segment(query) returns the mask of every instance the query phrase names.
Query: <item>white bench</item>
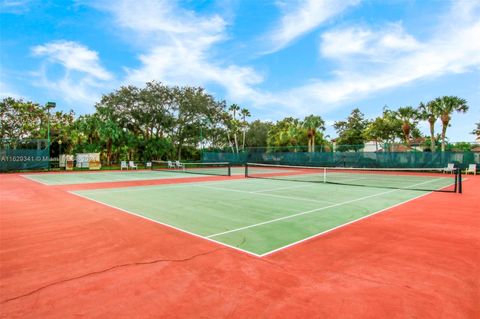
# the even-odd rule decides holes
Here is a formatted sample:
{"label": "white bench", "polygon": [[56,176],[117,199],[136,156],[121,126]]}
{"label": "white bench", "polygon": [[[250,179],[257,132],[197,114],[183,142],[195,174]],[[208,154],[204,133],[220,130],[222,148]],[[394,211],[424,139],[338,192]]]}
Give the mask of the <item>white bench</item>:
{"label": "white bench", "polygon": [[133,162],[135,161],[129,161],[129,166],[128,164],[129,168],[134,169],[138,169],[138,166]]}
{"label": "white bench", "polygon": [[455,170],[454,163],[448,163],[446,168],[444,168],[444,173],[453,173]]}
{"label": "white bench", "polygon": [[476,175],[476,164],[469,164],[468,168],[465,170],[465,174],[468,174],[473,173],[471,174]]}

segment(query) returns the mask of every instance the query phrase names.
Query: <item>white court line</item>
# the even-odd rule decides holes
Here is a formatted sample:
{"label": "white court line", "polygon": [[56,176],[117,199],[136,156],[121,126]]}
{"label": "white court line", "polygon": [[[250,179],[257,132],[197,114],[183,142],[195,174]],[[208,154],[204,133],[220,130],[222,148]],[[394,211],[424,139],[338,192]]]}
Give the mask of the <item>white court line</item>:
{"label": "white court line", "polygon": [[[193,186],[204,188],[217,190],[222,191],[235,192],[248,194],[255,195],[272,197],[297,200],[313,202],[320,203],[332,203],[332,201],[322,200],[317,200],[299,197],[288,196],[264,193],[252,191],[246,191],[234,189],[222,188],[214,187],[203,185],[195,185]],[[273,190],[278,190],[276,189],[270,189]],[[298,188],[296,187],[291,187],[294,188]]]}
{"label": "white court line", "polygon": [[47,184],[38,180],[34,179],[27,175],[19,175],[22,177],[31,181],[36,182],[43,185],[48,186],[54,185],[52,184]]}
{"label": "white court line", "polygon": [[[112,174],[112,172],[97,172],[93,173],[88,171],[86,172],[60,173],[50,174],[51,173],[33,174],[27,175],[20,175],[20,176],[30,180],[41,184],[47,186],[58,186],[78,184],[96,183],[101,182],[106,182],[104,181],[91,180],[83,181],[72,182],[66,181],[62,181],[58,182],[54,181],[52,183],[42,182],[42,177],[59,176],[59,177],[64,176],[82,175],[105,174]],[[39,179],[35,178],[35,176],[39,176]],[[113,181],[117,181],[115,178]],[[130,181],[130,179],[124,181]]]}
{"label": "white court line", "polygon": [[[278,218],[258,223],[226,231],[214,234],[208,236],[206,237],[210,238],[226,234],[235,232],[268,224],[283,220],[292,218],[311,213],[316,212],[335,207],[340,206],[354,202],[374,197],[394,192],[401,190],[406,190],[405,189],[396,189],[367,196],[331,205],[311,210],[297,213],[292,215],[285,216]],[[434,179],[408,186],[408,188],[436,181],[438,179]]]}
{"label": "white court line", "polygon": [[142,186],[129,186],[118,188],[113,189],[107,188],[102,189],[80,190],[76,190],[77,192],[88,193],[114,193],[129,192],[149,190],[156,189],[170,189],[183,188],[195,186],[201,183],[224,183],[243,182],[246,180],[242,179],[235,179],[233,180],[218,180],[190,182],[177,184],[174,185],[170,184],[161,184]]}
{"label": "white court line", "polygon": [[162,222],[156,220],[127,210],[119,207],[115,206],[96,200],[90,198],[86,196],[81,195],[72,191],[68,191],[68,193],[103,205],[108,207],[113,208],[118,210],[150,221],[176,230],[196,237],[200,238],[237,250],[248,254],[257,257],[261,257],[260,255],[225,243],[191,232]]}
{"label": "white court line", "polygon": [[[72,191],[67,192],[75,195],[112,208],[117,209],[123,212],[148,220],[179,231],[200,238],[225,246],[247,254],[252,256],[259,257],[263,257],[274,253],[292,246],[296,245],[320,235],[348,225],[382,212],[405,203],[430,194],[434,191],[429,192],[394,205],[385,208],[381,210],[341,225],[335,227],[325,231],[300,240],[298,241],[273,250],[262,254],[258,254],[218,241],[214,239],[199,235],[168,224],[164,223],[158,221],[129,211],[124,209],[95,200]],[[229,181],[216,181],[219,183],[234,182],[245,181],[243,180],[233,180]],[[396,189],[398,190],[388,191],[387,193],[395,191],[399,191],[403,189]],[[153,188],[151,187],[141,187],[142,189]],[[425,182],[425,183],[434,181],[434,180]],[[413,187],[417,185],[408,186]],[[185,185],[178,185],[183,187]],[[440,178],[435,180],[440,180]]]}
{"label": "white court line", "polygon": [[[262,190],[258,191],[254,191],[254,193],[259,193],[273,191],[287,189],[300,188],[304,187],[311,186],[311,184],[305,184],[303,185],[287,187],[284,187],[273,189]],[[280,179],[282,178],[276,179],[274,178],[270,179],[267,177],[261,177],[257,179],[263,180],[282,181],[287,182],[291,182],[291,180],[285,179]],[[357,178],[353,179],[341,180],[340,182],[352,181],[365,179],[364,177],[362,178]],[[319,180],[317,184],[326,184],[328,183],[328,178],[326,183],[322,180]],[[307,183],[311,181],[305,180],[293,180],[296,182],[303,182]],[[323,176],[324,175],[320,176],[323,177]]]}
{"label": "white court line", "polygon": [[[242,183],[246,183],[250,180],[246,179],[235,179],[231,180],[218,180],[204,181],[190,182],[172,185],[173,184],[161,184],[141,186],[129,186],[112,189],[108,188],[101,189],[79,190],[75,190],[83,193],[111,193],[130,192],[147,190],[156,189],[154,188],[163,189],[170,189],[183,188],[195,186],[206,183],[211,184],[217,184]],[[271,185],[273,181],[269,180],[267,184]],[[260,180],[256,180],[257,184]],[[301,185],[304,186],[309,186],[307,185]]]}
{"label": "white court line", "polygon": [[[180,179],[189,177],[192,175],[172,175],[172,172],[146,171],[113,171],[93,172],[89,171],[81,172],[56,173],[56,174],[45,173],[32,175],[19,175],[22,177],[46,186],[60,186],[80,184],[91,184],[100,183],[119,182],[142,181],[159,180],[168,179],[174,176],[182,176],[180,177],[175,177]],[[58,176],[60,178],[63,176],[76,176],[74,175],[84,176],[101,177],[110,175],[108,180],[86,179],[79,181],[54,181],[50,183],[44,182],[41,181],[43,177]],[[119,174],[137,174],[134,176],[122,176]],[[39,176],[40,178],[36,180],[35,176]],[[152,174],[158,175],[160,176],[152,176]],[[201,175],[205,177],[209,175]],[[111,176],[116,173],[116,176]]]}
{"label": "white court line", "polygon": [[280,190],[291,189],[307,187],[307,186],[311,187],[311,185],[307,184],[303,184],[305,185],[301,185],[286,187],[282,187],[270,189],[263,190],[257,191],[252,191],[252,193],[260,193],[274,191]]}
{"label": "white court line", "polygon": [[[264,257],[274,253],[282,250],[296,245],[311,239],[318,236],[328,233],[335,230],[349,225],[370,217],[406,203],[422,197],[434,193],[431,191],[420,195],[404,201],[377,211],[346,223],[337,226],[313,235],[300,240],[281,247],[275,249],[259,255],[260,257]],[[454,184],[448,185],[450,186]]]}

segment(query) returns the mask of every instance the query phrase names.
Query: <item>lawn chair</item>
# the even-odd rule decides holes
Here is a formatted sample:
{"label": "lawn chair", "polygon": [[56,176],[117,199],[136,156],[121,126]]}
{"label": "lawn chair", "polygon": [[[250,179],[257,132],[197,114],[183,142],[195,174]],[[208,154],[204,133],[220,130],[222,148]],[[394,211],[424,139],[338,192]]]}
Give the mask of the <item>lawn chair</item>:
{"label": "lawn chair", "polygon": [[126,161],[121,161],[121,168],[120,166],[121,170],[126,169],[128,170],[128,166]]}
{"label": "lawn chair", "polygon": [[446,168],[444,168],[444,173],[450,173],[452,174],[455,170],[454,163],[448,163]]}
{"label": "lawn chair", "polygon": [[476,164],[469,164],[468,168],[465,170],[465,174],[473,173],[471,174],[476,175]]}
{"label": "lawn chair", "polygon": [[170,168],[175,168],[175,164],[171,161],[167,161],[167,167]]}
{"label": "lawn chair", "polygon": [[183,166],[181,162],[179,161],[175,161],[175,166],[178,168],[182,168]]}
{"label": "lawn chair", "polygon": [[135,161],[129,161],[129,168],[134,169],[138,169],[138,166],[133,162]]}

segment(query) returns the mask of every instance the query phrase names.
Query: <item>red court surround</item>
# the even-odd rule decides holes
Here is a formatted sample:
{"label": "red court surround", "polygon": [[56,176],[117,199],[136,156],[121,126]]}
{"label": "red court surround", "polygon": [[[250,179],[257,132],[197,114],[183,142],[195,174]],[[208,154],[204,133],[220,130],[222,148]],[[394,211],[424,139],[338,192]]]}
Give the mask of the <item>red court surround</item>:
{"label": "red court surround", "polygon": [[[169,183],[173,180],[56,186],[45,186],[26,179],[16,174],[2,174],[0,179],[0,314],[2,318],[287,318],[449,318],[480,318],[480,176],[468,178],[464,185],[464,195],[434,193],[263,258],[257,258],[186,234],[70,194],[65,190]],[[194,180],[181,179],[176,181],[189,182]]]}

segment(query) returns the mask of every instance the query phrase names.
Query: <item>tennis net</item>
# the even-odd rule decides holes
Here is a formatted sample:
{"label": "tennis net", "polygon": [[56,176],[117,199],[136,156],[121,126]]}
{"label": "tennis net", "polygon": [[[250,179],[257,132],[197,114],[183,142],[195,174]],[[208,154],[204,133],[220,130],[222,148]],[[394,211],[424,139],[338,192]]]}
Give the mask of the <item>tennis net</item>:
{"label": "tennis net", "polygon": [[253,163],[247,163],[245,167],[245,177],[250,178],[254,178],[271,179],[285,181],[306,182],[368,187],[392,189],[418,190],[423,191],[456,192],[461,192],[461,177],[459,169],[447,170],[444,168],[423,168],[419,169],[405,168],[356,168],[334,167],[319,167],[297,166]]}
{"label": "tennis net", "polygon": [[203,163],[180,163],[168,161],[152,161],[152,170],[170,172],[195,174],[206,175],[227,176],[231,176],[231,165],[227,162]]}

